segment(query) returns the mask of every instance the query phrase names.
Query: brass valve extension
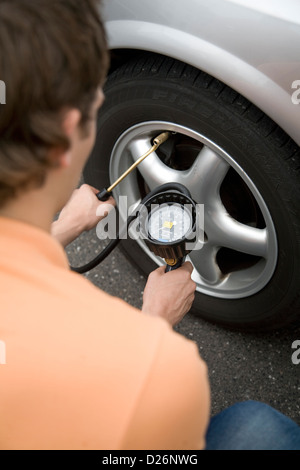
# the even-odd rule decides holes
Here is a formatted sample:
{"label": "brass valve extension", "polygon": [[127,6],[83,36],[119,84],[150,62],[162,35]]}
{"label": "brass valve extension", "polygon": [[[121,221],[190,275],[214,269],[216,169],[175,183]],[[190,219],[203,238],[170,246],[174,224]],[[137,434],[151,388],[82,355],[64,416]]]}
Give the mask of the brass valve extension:
{"label": "brass valve extension", "polygon": [[117,185],[133,171],[145,158],[158,149],[158,147],[164,143],[170,136],[170,132],[164,132],[159,135],[153,139],[153,146],[143,155],[127,170],[107,189],[102,189],[97,195],[98,199],[102,201],[107,201],[111,195],[111,193]]}

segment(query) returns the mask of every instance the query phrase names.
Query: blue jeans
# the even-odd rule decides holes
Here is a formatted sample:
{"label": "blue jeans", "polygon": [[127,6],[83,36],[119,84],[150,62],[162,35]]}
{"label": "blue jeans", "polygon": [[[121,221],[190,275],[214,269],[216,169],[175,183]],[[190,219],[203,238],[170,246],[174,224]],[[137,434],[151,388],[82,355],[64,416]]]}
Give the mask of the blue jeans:
{"label": "blue jeans", "polygon": [[206,441],[206,450],[300,450],[300,427],[292,420],[266,404],[254,401],[246,401],[234,405],[226,409],[212,418],[207,432]]}

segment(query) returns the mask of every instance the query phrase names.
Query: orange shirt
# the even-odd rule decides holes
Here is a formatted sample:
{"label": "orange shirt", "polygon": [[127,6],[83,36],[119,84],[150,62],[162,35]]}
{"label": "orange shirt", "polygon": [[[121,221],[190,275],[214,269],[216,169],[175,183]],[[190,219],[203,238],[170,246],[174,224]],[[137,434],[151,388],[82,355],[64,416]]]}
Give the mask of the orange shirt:
{"label": "orange shirt", "polygon": [[69,449],[142,450],[201,449],[205,446],[205,434],[209,418],[210,396],[206,365],[199,356],[196,344],[173,331],[165,320],[145,315],[123,301],[106,294],[80,275],[69,270],[67,258],[63,249],[50,235],[37,228],[10,219],[0,218],[0,336],[2,359],[0,363],[0,449],[10,450]]}

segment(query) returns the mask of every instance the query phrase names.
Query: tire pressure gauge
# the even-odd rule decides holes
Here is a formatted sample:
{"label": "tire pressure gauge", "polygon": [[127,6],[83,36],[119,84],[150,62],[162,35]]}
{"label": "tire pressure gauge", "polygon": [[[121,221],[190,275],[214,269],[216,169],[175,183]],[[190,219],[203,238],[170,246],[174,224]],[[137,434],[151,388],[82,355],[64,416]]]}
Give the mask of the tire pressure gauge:
{"label": "tire pressure gauge", "polygon": [[[191,197],[189,190],[180,183],[170,182],[162,185],[152,190],[141,202],[142,209],[138,210],[136,214],[128,217],[125,228],[127,232],[131,223],[138,217],[140,230],[142,236],[151,251],[156,255],[164,258],[168,266],[166,272],[180,267],[185,257],[193,248],[196,242],[196,206]],[[129,168],[108,188],[102,189],[96,196],[101,201],[107,201],[112,194],[113,189],[137,167],[146,158],[155,151],[168,140],[171,134],[169,131],[164,131],[153,139],[152,147],[144,154]],[[83,274],[94,268],[104,260],[119,243],[121,236],[120,231],[116,238],[111,241],[93,260],[81,267],[70,267],[72,271]]]}
{"label": "tire pressure gauge", "polygon": [[196,242],[196,206],[193,200],[185,195],[174,191],[168,192],[160,193],[150,198],[145,204],[139,218],[140,228],[141,233],[149,249],[156,255],[165,259],[167,266],[166,272],[180,267],[186,255],[192,250],[191,246]]}

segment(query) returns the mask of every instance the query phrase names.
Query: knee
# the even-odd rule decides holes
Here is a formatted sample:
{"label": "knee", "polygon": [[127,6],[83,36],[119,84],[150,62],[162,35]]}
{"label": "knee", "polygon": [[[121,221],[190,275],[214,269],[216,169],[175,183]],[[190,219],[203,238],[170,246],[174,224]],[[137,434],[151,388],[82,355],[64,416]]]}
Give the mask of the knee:
{"label": "knee", "polygon": [[287,449],[298,444],[300,436],[300,428],[292,420],[270,406],[264,403],[251,400],[237,403],[226,409],[212,419],[210,427],[207,434],[208,440],[208,449],[211,445],[216,449],[268,449],[273,450],[281,448]]}

